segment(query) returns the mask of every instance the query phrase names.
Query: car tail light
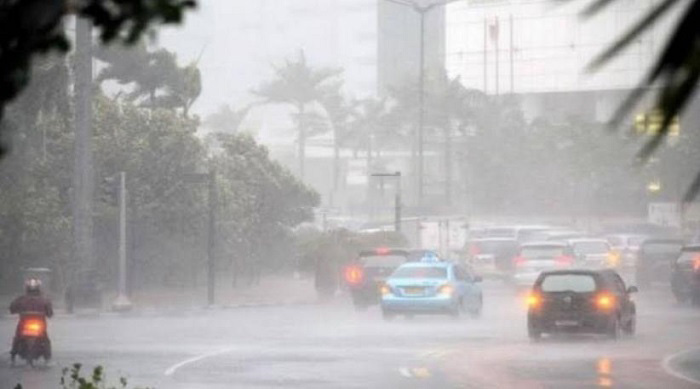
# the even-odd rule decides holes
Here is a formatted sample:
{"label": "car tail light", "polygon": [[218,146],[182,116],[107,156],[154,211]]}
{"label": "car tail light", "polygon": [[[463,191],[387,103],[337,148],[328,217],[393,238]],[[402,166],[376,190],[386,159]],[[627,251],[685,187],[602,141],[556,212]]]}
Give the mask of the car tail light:
{"label": "car tail light", "polygon": [[442,295],[451,296],[454,292],[454,288],[450,285],[443,285],[438,288],[438,294]]}
{"label": "car tail light", "polygon": [[615,297],[612,295],[608,293],[603,293],[599,295],[598,295],[595,300],[596,306],[600,309],[604,310],[608,310],[612,308],[615,304]]}
{"label": "car tail light", "polygon": [[527,306],[530,308],[536,308],[542,305],[542,298],[539,294],[535,293],[531,293],[527,295],[526,300]]}
{"label": "car tail light", "polygon": [[469,250],[470,255],[473,257],[474,257],[480,254],[480,249],[478,245],[476,244],[471,244]]}
{"label": "car tail light", "polygon": [[522,257],[523,256],[518,256],[513,259],[513,262],[516,267],[520,267],[525,265],[527,262],[526,258]]}
{"label": "car tail light", "polygon": [[693,262],[693,270],[696,272],[700,272],[700,255],[698,255],[694,257]]}
{"label": "car tail light", "polygon": [[390,254],[391,250],[391,249],[385,247],[381,247],[376,249],[375,252],[378,255],[386,255]]}
{"label": "car tail light", "polygon": [[363,269],[359,266],[355,265],[350,266],[346,267],[344,273],[344,277],[347,283],[351,285],[357,285],[361,284],[364,280],[364,273]]}
{"label": "car tail light", "polygon": [[44,334],[44,322],[39,319],[28,319],[24,321],[22,326],[21,331],[22,336],[34,337],[38,337]]}
{"label": "car tail light", "polygon": [[570,266],[574,264],[574,259],[569,256],[563,255],[556,258],[555,257],[555,262],[557,266],[561,266],[563,267]]}

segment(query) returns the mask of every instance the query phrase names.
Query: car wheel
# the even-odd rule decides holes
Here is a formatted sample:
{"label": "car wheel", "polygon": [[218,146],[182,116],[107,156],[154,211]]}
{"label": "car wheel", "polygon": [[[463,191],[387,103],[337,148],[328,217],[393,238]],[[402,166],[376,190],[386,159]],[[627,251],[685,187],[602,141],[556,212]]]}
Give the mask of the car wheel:
{"label": "car wheel", "polygon": [[636,331],[636,315],[635,315],[630,318],[630,319],[626,326],[624,327],[624,331],[625,335],[631,336],[635,335]]}
{"label": "car wheel", "polygon": [[541,340],[542,332],[538,329],[528,323],[528,336],[531,341],[536,342],[540,341]]}
{"label": "car wheel", "polygon": [[456,319],[459,318],[462,310],[463,304],[461,300],[455,304],[454,305],[449,311],[449,314],[451,317]]}
{"label": "car wheel", "polygon": [[620,320],[618,316],[616,314],[612,319],[609,325],[607,332],[608,337],[611,339],[615,340],[619,339],[621,332]]}
{"label": "car wheel", "polygon": [[479,318],[481,315],[483,308],[483,296],[479,296],[479,298],[477,302],[476,302],[474,306],[470,307],[469,312],[470,316],[474,318]]}

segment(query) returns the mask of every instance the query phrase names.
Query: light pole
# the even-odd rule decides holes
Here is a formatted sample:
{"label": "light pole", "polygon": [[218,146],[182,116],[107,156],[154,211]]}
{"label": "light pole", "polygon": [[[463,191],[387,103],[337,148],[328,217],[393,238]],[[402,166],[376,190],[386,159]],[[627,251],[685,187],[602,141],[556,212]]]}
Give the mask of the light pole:
{"label": "light pole", "polygon": [[127,295],[127,286],[126,243],[126,204],[127,200],[126,181],[126,172],[120,172],[119,177],[119,273],[118,294],[116,299],[113,304],[113,310],[118,311],[123,311],[130,310],[132,305]]}
{"label": "light pole", "polygon": [[418,204],[422,205],[424,194],[424,132],[425,110],[425,50],[425,19],[429,12],[436,8],[459,0],[444,0],[425,5],[421,5],[415,0],[384,0],[388,2],[408,7],[415,11],[420,17],[420,31],[419,54],[419,113],[417,133],[417,143],[418,161],[417,165],[418,185]]}
{"label": "light pole", "polygon": [[383,178],[388,177],[393,177],[397,179],[396,189],[395,194],[395,213],[394,217],[395,229],[396,233],[401,231],[401,213],[402,209],[401,198],[401,178],[402,176],[400,171],[398,171],[394,173],[379,173],[371,174],[371,177],[377,177],[383,180]]}
{"label": "light pole", "polygon": [[208,183],[208,213],[207,242],[207,302],[210,307],[215,303],[215,284],[216,280],[215,273],[215,255],[217,215],[216,210],[218,202],[216,187],[216,169],[212,166],[207,173],[191,173],[184,176],[185,181],[193,183]]}

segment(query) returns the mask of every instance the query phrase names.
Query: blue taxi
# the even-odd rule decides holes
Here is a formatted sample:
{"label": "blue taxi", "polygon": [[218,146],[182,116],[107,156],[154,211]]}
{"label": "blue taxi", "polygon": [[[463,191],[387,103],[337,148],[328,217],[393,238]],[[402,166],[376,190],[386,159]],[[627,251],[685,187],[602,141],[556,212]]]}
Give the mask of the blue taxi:
{"label": "blue taxi", "polygon": [[482,278],[467,268],[452,262],[445,262],[426,257],[423,261],[406,263],[398,267],[386,280],[380,288],[381,296],[381,309],[384,318],[388,320],[399,314],[410,316],[414,314],[447,314],[458,318],[463,312],[475,317],[480,316],[483,304],[483,297],[481,284]]}

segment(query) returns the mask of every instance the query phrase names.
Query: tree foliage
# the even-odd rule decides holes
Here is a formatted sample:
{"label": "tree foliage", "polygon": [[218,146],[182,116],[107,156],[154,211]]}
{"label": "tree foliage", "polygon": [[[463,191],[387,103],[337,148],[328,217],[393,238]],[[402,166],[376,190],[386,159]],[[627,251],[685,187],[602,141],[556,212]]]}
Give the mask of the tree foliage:
{"label": "tree foliage", "polygon": [[127,100],[148,108],[181,108],[184,116],[187,117],[190,109],[201,93],[201,77],[200,72],[195,62],[182,67],[178,65],[175,54],[165,49],[149,51],[143,42],[131,47],[104,47],[97,51],[96,57],[107,64],[97,76],[96,80],[99,84],[111,80],[131,88],[119,92],[125,94]]}
{"label": "tree foliage", "polygon": [[[660,131],[641,149],[640,156],[644,159],[648,159],[668,135],[670,125],[676,116],[682,112],[690,102],[700,79],[700,5],[700,0],[685,1],[673,0],[662,0],[656,4],[634,25],[596,59],[591,65],[592,70],[603,66],[633,44],[660,20],[676,8],[685,7],[660,55],[649,70],[646,76],[619,109],[612,123],[619,126],[622,121],[649,91],[654,90],[657,110],[663,114],[663,121]],[[590,0],[590,4],[583,14],[590,16],[602,12],[617,0]],[[691,201],[700,191],[700,173],[697,173],[685,195],[685,201]]]}
{"label": "tree foliage", "polygon": [[263,99],[263,103],[272,104],[282,104],[291,105],[295,111],[293,117],[297,125],[297,133],[299,168],[300,177],[304,178],[305,149],[307,137],[324,130],[328,127],[323,125],[323,118],[318,112],[313,110],[309,105],[313,103],[321,104],[327,96],[337,90],[338,77],[341,73],[340,69],[324,68],[315,69],[307,63],[306,57],[302,51],[296,59],[287,59],[283,66],[274,67],[274,78],[261,84],[253,93]]}
{"label": "tree foliage", "polygon": [[69,41],[62,26],[68,15],[76,15],[91,20],[98,31],[102,42],[106,43],[117,42],[132,44],[152,25],[179,23],[187,9],[195,8],[195,0],[125,0],[117,2],[106,2],[97,0],[79,1],[53,0],[25,0],[21,1],[0,1],[0,122],[3,118],[5,105],[28,85],[32,71],[32,62],[37,55],[52,52],[66,53],[69,49]]}

